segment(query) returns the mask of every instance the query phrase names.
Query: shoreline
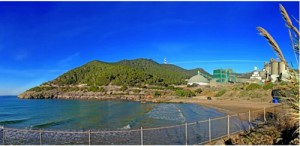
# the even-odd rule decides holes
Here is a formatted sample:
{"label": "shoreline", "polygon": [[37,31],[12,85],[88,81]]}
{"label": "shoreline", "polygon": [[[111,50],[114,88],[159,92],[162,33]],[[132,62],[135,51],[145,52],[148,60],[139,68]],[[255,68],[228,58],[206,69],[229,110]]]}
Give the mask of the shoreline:
{"label": "shoreline", "polygon": [[268,108],[276,105],[273,103],[265,102],[261,101],[241,100],[235,98],[229,99],[219,99],[213,96],[211,100],[208,100],[206,96],[199,96],[184,98],[169,97],[167,98],[156,98],[148,99],[140,95],[107,95],[91,94],[92,96],[85,95],[85,96],[80,95],[76,97],[76,96],[72,97],[72,95],[68,95],[68,96],[61,95],[55,98],[23,98],[17,97],[20,99],[55,99],[76,100],[113,100],[130,101],[134,101],[144,103],[148,102],[155,103],[191,103],[200,105],[205,107],[214,109],[218,111],[229,115],[248,112],[250,110],[260,110],[264,108]]}
{"label": "shoreline", "polygon": [[231,115],[239,113],[244,113],[249,111],[258,110],[262,110],[265,108],[269,108],[275,106],[276,106],[276,104],[267,102],[263,102],[246,100],[240,100],[236,101],[225,99],[216,99],[208,100],[203,98],[205,97],[197,96],[196,97],[188,99],[173,99],[167,102],[182,103],[192,103],[200,105],[205,107],[214,109],[218,111],[226,114]]}

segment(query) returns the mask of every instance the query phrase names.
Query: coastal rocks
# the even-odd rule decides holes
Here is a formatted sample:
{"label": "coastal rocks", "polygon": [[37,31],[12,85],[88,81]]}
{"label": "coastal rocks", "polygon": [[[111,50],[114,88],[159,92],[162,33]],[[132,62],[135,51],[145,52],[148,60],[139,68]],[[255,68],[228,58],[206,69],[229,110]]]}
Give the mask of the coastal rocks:
{"label": "coastal rocks", "polygon": [[94,99],[104,100],[117,99],[126,100],[139,101],[145,98],[144,95],[122,95],[121,92],[92,92],[76,91],[64,92],[60,92],[56,90],[50,90],[46,91],[42,91],[38,92],[34,91],[27,91],[19,95],[18,97],[22,99],[85,99],[83,100]]}
{"label": "coastal rocks", "polygon": [[32,99],[48,99],[57,98],[59,93],[55,90],[50,90],[48,91],[42,91],[38,92],[32,91],[28,91],[23,93],[18,96],[19,98]]}

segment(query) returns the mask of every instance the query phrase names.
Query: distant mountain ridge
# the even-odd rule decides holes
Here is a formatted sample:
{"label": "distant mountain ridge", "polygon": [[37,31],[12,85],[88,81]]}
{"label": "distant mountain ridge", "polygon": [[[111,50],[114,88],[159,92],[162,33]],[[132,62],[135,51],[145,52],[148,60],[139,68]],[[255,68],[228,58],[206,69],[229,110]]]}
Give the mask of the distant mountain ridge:
{"label": "distant mountain ridge", "polygon": [[207,72],[200,68],[189,70],[184,69],[175,65],[167,64],[160,64],[150,59],[142,59],[128,60],[124,60],[117,62],[113,63],[109,63],[96,60],[87,63],[81,66],[71,70],[67,72],[55,79],[43,84],[67,85],[71,85],[86,84],[89,86],[105,86],[110,84],[117,85],[136,86],[140,86],[145,84],[154,85],[163,85],[161,86],[170,85],[178,85],[187,83],[185,80],[197,74],[198,69],[203,75],[212,76]]}
{"label": "distant mountain ridge", "polygon": [[249,72],[243,73],[236,73],[236,76],[239,78],[250,79],[251,75],[252,77],[253,71]]}

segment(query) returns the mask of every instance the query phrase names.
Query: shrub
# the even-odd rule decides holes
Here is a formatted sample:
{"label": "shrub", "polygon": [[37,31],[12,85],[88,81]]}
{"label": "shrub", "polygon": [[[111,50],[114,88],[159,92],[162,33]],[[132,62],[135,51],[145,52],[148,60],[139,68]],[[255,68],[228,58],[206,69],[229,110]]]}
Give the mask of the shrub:
{"label": "shrub", "polygon": [[52,90],[57,88],[55,87],[44,87],[39,86],[32,88],[27,91],[33,91],[38,92]]}
{"label": "shrub", "polygon": [[144,85],[142,86],[140,87],[144,89],[145,89],[149,88],[148,87]]}
{"label": "shrub", "polygon": [[283,85],[281,86],[285,85],[288,85],[288,83],[283,81],[282,82],[281,81],[279,85]]}
{"label": "shrub", "polygon": [[43,87],[43,90],[47,90],[45,91],[56,89],[55,87]]}
{"label": "shrub", "polygon": [[168,86],[167,89],[171,90],[175,90],[176,88],[173,86]]}
{"label": "shrub", "polygon": [[262,87],[260,85],[255,83],[252,83],[246,87],[246,90],[252,90],[259,89]]}
{"label": "shrub", "polygon": [[218,91],[216,95],[215,96],[215,97],[219,97],[225,94],[226,90],[225,89],[221,89],[223,90]]}
{"label": "shrub", "polygon": [[271,82],[268,83],[263,86],[264,91],[265,90],[268,90],[273,88],[274,84]]}
{"label": "shrub", "polygon": [[254,98],[261,98],[262,96],[263,95],[259,92],[250,92],[249,95],[249,97]]}
{"label": "shrub", "polygon": [[190,97],[195,96],[195,93],[190,90],[179,89],[175,91],[175,93],[177,96],[184,97]]}
{"label": "shrub", "polygon": [[129,88],[128,87],[124,85],[120,88],[121,91],[125,91]]}
{"label": "shrub", "polygon": [[166,87],[156,86],[151,86],[153,87],[149,87],[149,89],[160,90],[164,90],[165,88]]}
{"label": "shrub", "polygon": [[140,93],[140,90],[139,89],[136,89],[132,90],[132,91],[137,94],[138,93]]}
{"label": "shrub", "polygon": [[106,90],[102,87],[101,87],[97,90],[100,92],[105,92]]}
{"label": "shrub", "polygon": [[[106,90],[102,87],[99,88],[98,86],[90,86],[88,89],[88,91],[93,92],[103,92]],[[75,90],[73,91],[78,91],[79,89],[80,88],[75,89],[74,87]]]}
{"label": "shrub", "polygon": [[42,91],[42,88],[38,86],[30,89],[28,90],[30,91],[34,91],[38,92]]}
{"label": "shrub", "polygon": [[183,88],[171,86],[168,86],[167,89],[175,91],[178,90],[182,90]]}
{"label": "shrub", "polygon": [[80,91],[80,88],[76,87],[66,87],[66,90],[69,91]]}
{"label": "shrub", "polygon": [[99,87],[94,86],[90,86],[88,90],[89,91],[96,92],[98,88]]}
{"label": "shrub", "polygon": [[248,91],[242,90],[238,95],[239,98],[246,97],[248,96]]}
{"label": "shrub", "polygon": [[154,97],[160,97],[161,96],[161,92],[157,91],[156,90],[153,94]]}
{"label": "shrub", "polygon": [[202,93],[202,89],[200,88],[196,89],[194,92],[197,94],[201,94]]}

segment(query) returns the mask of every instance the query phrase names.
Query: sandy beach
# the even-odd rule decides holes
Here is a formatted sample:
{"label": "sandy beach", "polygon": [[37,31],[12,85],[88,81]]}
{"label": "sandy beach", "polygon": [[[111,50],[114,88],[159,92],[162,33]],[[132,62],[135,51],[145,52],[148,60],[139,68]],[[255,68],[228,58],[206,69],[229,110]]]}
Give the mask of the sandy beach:
{"label": "sandy beach", "polygon": [[267,102],[263,102],[244,100],[230,100],[224,99],[226,100],[218,99],[207,100],[206,97],[201,96],[197,96],[192,98],[186,99],[174,99],[170,100],[170,102],[174,102],[193,103],[200,104],[200,105],[215,109],[221,112],[228,114],[233,114],[247,112],[250,110],[259,110],[265,108],[263,107],[268,108],[276,105],[277,104]]}

